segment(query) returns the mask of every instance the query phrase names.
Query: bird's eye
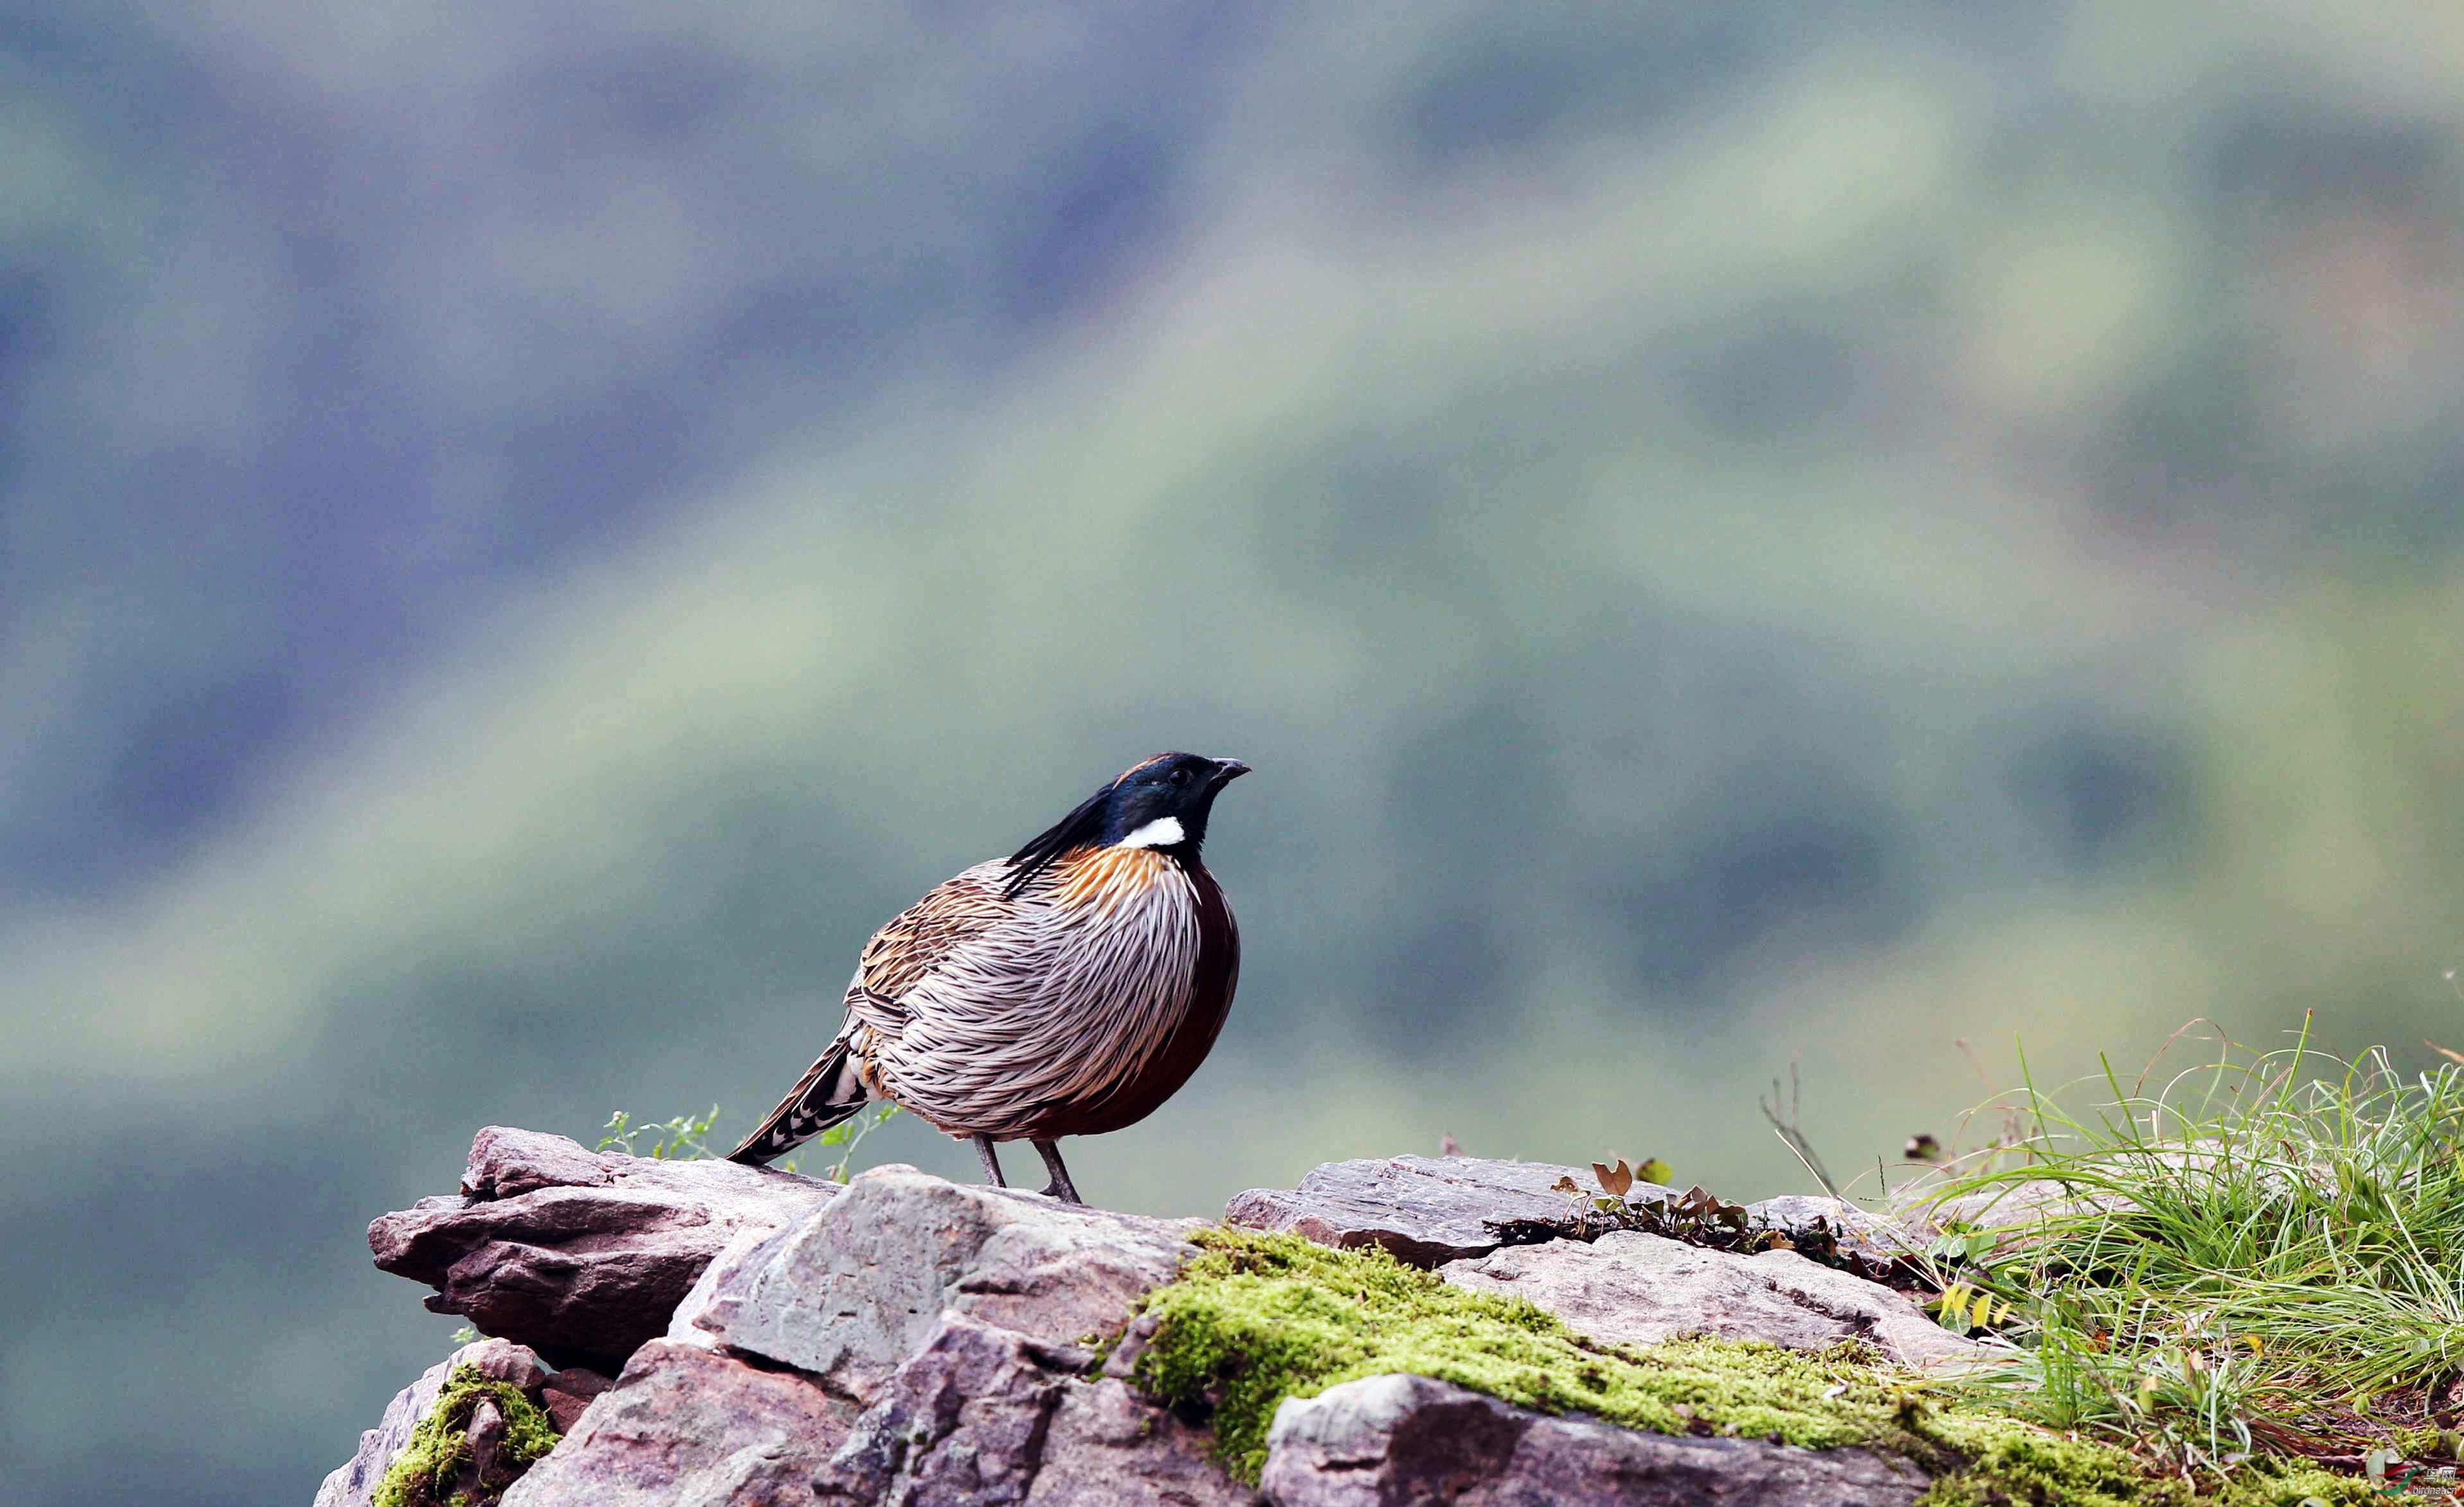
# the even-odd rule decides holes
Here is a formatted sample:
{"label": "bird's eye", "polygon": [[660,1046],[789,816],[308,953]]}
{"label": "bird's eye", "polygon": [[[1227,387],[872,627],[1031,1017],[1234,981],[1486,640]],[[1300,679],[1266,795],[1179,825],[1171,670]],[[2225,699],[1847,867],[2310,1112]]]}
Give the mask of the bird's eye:
{"label": "bird's eye", "polygon": [[1169,777],[1169,782],[1176,786],[1182,786],[1188,783],[1191,775],[1186,767],[1174,769]]}

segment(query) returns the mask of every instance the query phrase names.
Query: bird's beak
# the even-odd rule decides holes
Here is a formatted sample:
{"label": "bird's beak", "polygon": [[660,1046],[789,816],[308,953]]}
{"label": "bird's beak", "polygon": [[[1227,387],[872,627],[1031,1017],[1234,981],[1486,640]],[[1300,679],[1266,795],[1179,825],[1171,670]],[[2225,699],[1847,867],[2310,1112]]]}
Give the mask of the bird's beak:
{"label": "bird's beak", "polygon": [[1210,789],[1219,790],[1232,780],[1250,772],[1251,767],[1237,759],[1216,760],[1216,772],[1209,782]]}

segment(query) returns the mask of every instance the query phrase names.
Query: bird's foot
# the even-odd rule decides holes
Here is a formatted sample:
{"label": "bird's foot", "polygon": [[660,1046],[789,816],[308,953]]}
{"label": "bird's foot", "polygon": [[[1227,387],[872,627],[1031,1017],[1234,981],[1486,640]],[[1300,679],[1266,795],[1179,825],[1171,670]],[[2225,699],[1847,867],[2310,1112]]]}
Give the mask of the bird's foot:
{"label": "bird's foot", "polygon": [[1077,1192],[1061,1159],[1056,1143],[1049,1140],[1034,1140],[1033,1144],[1045,1165],[1051,1180],[1042,1192],[1067,1204],[1084,1206],[1085,1202]]}

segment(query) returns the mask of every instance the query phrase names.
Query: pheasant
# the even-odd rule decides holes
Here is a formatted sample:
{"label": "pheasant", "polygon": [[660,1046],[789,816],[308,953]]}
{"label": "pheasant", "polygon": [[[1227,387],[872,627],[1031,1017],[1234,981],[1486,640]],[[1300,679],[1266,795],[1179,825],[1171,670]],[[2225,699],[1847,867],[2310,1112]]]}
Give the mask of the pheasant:
{"label": "pheasant", "polygon": [[1236,990],[1240,942],[1232,912],[1199,855],[1216,796],[1248,765],[1171,751],[1135,764],[1009,857],[979,863],[942,884],[880,928],[866,945],[845,997],[845,1021],[820,1059],[728,1159],[764,1165],[879,1099],[896,1103],[950,1135],[973,1142],[991,1185],[1006,1187],[995,1145],[1023,1139],[1034,1145],[1051,1177],[1045,1194],[1081,1204],[1056,1144],[1064,1137],[1110,1133],[1144,1119],[1177,1091],[1205,1059],[1223,1024]]}

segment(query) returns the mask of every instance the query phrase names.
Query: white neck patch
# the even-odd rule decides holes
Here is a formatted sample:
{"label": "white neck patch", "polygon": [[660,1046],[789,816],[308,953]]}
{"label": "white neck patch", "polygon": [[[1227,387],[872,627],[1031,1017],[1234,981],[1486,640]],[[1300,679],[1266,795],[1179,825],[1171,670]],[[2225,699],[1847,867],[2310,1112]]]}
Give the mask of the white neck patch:
{"label": "white neck patch", "polygon": [[1123,838],[1117,845],[1124,848],[1145,848],[1172,846],[1184,841],[1185,832],[1177,818],[1168,816],[1149,822]]}

